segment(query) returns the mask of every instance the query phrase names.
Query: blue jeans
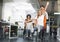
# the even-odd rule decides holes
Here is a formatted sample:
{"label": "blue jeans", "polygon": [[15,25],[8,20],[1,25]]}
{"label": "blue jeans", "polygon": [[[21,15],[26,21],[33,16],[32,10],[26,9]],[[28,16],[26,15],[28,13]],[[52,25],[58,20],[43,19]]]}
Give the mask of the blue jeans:
{"label": "blue jeans", "polygon": [[28,36],[29,37],[30,37],[31,31],[30,29],[26,29],[26,33]]}
{"label": "blue jeans", "polygon": [[3,28],[0,28],[0,36],[4,35],[3,34]]}
{"label": "blue jeans", "polygon": [[34,32],[39,30],[38,29],[37,27],[34,27],[34,29],[33,33],[36,33]]}
{"label": "blue jeans", "polygon": [[28,29],[24,29],[23,34],[23,35],[27,34],[28,36],[29,37],[30,37],[31,31]]}

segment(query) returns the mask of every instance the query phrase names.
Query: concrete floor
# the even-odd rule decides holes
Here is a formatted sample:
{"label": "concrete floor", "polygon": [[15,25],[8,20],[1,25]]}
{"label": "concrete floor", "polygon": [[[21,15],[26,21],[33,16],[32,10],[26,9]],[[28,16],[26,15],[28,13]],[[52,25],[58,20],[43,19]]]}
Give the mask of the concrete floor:
{"label": "concrete floor", "polygon": [[0,42],[56,42],[60,42],[60,41],[58,41],[58,40],[53,38],[53,37],[50,36],[49,38],[47,35],[47,38],[46,36],[44,40],[36,39],[38,40],[34,39],[32,40],[28,39],[30,40],[26,39],[23,39],[23,37],[20,37],[16,39],[10,39],[4,38],[6,39],[0,39]]}
{"label": "concrete floor", "polygon": [[54,39],[54,37],[49,35],[50,34],[45,34],[44,37],[45,39],[44,40],[38,39],[36,41],[36,37],[33,38],[33,40],[29,39],[23,39],[22,34],[21,33],[23,32],[21,32],[19,37],[15,39],[11,39],[5,38],[0,38],[0,42],[60,42],[58,39]]}

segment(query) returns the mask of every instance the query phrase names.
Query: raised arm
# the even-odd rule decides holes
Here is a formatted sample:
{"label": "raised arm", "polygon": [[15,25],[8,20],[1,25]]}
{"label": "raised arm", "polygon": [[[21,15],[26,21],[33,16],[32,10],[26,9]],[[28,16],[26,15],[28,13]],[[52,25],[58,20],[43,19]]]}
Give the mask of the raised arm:
{"label": "raised arm", "polygon": [[47,3],[45,7],[45,9],[46,11],[49,4],[49,1],[47,1]]}

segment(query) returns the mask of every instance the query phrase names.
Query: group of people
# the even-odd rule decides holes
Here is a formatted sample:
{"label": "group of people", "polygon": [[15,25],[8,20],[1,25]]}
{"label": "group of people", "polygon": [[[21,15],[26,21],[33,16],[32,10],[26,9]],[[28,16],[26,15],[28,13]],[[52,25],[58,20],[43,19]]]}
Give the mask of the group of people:
{"label": "group of people", "polygon": [[[49,4],[49,2],[47,2],[46,6],[43,5],[41,5],[36,17],[35,17],[35,19],[31,19],[31,15],[29,14],[27,15],[24,23],[24,32],[23,32],[23,35],[26,35],[26,37],[31,37],[31,32],[33,35],[34,31],[38,31],[38,34],[40,39],[41,38],[42,39],[44,35],[44,31],[46,31],[46,23],[48,19],[48,13],[46,12],[46,10]],[[34,22],[33,22],[34,21]],[[40,37],[41,36],[41,37]]]}

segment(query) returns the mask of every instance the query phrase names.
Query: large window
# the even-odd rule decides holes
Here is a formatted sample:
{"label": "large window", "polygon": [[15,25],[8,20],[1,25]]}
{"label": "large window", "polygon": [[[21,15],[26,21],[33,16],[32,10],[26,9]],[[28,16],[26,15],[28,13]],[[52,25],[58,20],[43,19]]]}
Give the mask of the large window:
{"label": "large window", "polygon": [[27,14],[32,14],[36,12],[35,10],[30,3],[20,3],[16,2],[18,3],[14,3],[10,2],[12,3],[4,3],[3,6],[3,17],[2,18],[7,21],[10,19],[11,22],[19,21],[23,21],[26,17]]}
{"label": "large window", "polygon": [[24,24],[23,26],[24,23],[24,19],[25,20],[27,14],[31,14],[33,19],[35,16],[32,16],[36,14],[36,10],[34,8],[31,3],[23,2],[5,2],[4,1],[3,6],[2,10],[3,8],[2,13],[2,19],[6,21],[10,20],[10,24],[11,23],[19,22],[19,26],[20,24],[23,28]]}

